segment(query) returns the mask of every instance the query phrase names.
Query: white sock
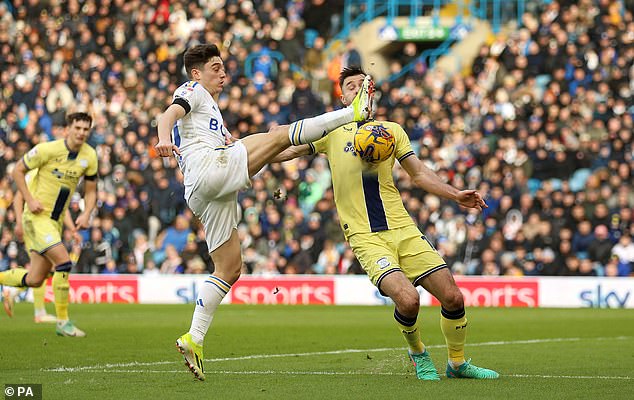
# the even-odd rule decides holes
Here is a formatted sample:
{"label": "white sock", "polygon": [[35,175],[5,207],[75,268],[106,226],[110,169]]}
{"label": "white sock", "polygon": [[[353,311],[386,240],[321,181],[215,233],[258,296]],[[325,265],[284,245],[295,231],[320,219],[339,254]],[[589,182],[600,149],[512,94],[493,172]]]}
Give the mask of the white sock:
{"label": "white sock", "polygon": [[455,362],[448,360],[449,365],[454,369],[458,369],[465,361]]}
{"label": "white sock", "polygon": [[317,140],[323,137],[331,131],[341,126],[354,121],[354,109],[347,107],[320,115],[316,117],[301,120],[292,123],[289,128],[289,138],[292,145],[306,144]]}
{"label": "white sock", "polygon": [[38,317],[46,315],[47,313],[46,309],[34,309],[35,318],[36,317]]}
{"label": "white sock", "polygon": [[193,341],[197,344],[202,345],[206,334],[213,319],[214,314],[219,304],[232,287],[217,276],[210,275],[204,283],[199,291],[189,333],[190,333]]}

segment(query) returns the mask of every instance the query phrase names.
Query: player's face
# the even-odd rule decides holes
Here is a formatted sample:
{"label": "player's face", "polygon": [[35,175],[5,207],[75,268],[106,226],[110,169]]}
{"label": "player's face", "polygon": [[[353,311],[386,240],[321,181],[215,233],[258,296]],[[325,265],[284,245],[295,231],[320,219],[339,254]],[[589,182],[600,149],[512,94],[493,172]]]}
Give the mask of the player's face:
{"label": "player's face", "polygon": [[345,78],[343,82],[341,99],[342,103],[346,106],[350,105],[356,96],[362,85],[365,75],[360,74]]}
{"label": "player's face", "polygon": [[80,120],[76,120],[68,127],[67,142],[71,149],[78,149],[86,141],[90,134],[91,125],[88,121]]}
{"label": "player's face", "polygon": [[209,91],[212,96],[219,94],[222,90],[226,79],[224,64],[220,57],[213,57],[203,66],[202,70],[193,69],[192,71],[198,73],[199,78],[193,77],[198,80],[199,80],[203,87]]}

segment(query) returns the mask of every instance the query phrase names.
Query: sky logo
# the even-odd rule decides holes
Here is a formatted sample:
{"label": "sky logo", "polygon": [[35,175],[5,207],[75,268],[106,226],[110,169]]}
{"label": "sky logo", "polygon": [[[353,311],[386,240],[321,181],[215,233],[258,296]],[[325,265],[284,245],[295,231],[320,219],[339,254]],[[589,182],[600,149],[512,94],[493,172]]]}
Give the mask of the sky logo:
{"label": "sky logo", "polygon": [[599,284],[593,289],[581,291],[579,296],[583,304],[588,307],[599,308],[625,308],[631,293],[629,290],[624,293],[620,293],[616,290],[609,290]]}

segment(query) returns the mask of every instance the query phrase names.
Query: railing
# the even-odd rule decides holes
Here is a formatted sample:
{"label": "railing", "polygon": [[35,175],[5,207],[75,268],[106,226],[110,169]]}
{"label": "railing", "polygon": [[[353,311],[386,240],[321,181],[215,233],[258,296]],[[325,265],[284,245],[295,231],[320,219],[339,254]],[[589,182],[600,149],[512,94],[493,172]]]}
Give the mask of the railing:
{"label": "railing", "polygon": [[[440,12],[443,7],[454,4],[457,8],[456,21],[459,25],[466,16],[474,16],[480,19],[487,20],[491,23],[493,31],[497,33],[501,28],[502,24],[511,20],[521,21],[521,17],[525,10],[527,2],[533,5],[549,4],[553,0],[346,0],[343,13],[343,28],[333,39],[340,40],[347,38],[351,32],[363,24],[381,16],[386,17],[388,25],[392,24],[395,18],[401,16],[408,16],[410,26],[415,26],[417,17],[423,16],[425,8],[430,9],[434,27],[438,25]],[[407,9],[405,13],[399,12]]]}

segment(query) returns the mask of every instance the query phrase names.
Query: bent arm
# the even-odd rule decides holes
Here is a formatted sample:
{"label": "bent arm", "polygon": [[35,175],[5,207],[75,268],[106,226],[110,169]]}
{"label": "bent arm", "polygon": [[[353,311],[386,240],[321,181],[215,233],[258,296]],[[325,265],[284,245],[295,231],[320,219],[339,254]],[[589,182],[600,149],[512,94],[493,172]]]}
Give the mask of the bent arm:
{"label": "bent arm", "polygon": [[474,190],[464,190],[460,191],[454,187],[443,182],[435,173],[425,166],[423,162],[414,156],[410,156],[402,160],[401,164],[412,178],[415,185],[431,193],[456,202],[463,207],[474,208],[480,211],[484,208],[488,207],[481,194]]}
{"label": "bent arm", "polygon": [[93,210],[96,203],[97,193],[97,183],[96,179],[92,180],[85,180],[84,184],[85,186],[85,191],[84,198],[85,206],[84,210],[77,218],[75,222],[75,229],[87,229],[90,225],[90,218]]}
{"label": "bent arm", "polygon": [[22,195],[25,202],[29,203],[34,200],[28,188],[25,177],[28,169],[22,158],[16,164],[12,175],[17,187],[18,191]]}
{"label": "bent arm", "polygon": [[443,182],[434,172],[424,165],[422,161],[415,156],[409,156],[402,161],[401,164],[406,171],[411,177],[415,185],[423,189],[428,192],[450,200],[457,201],[459,190]]}
{"label": "bent arm", "polygon": [[76,230],[75,224],[72,218],[72,216],[70,212],[71,211],[67,209],[64,217],[63,223],[65,227],[73,232]]}
{"label": "bent arm", "polygon": [[180,104],[171,104],[164,113],[158,117],[158,127],[157,125],[159,141],[157,145],[155,146],[160,156],[165,157],[172,156],[173,152],[180,154],[178,148],[171,140],[171,131],[175,123],[186,114],[186,110]]}
{"label": "bent arm", "polygon": [[85,193],[84,197],[85,207],[84,213],[90,216],[96,204],[97,194],[97,179],[93,180],[85,180],[84,184],[85,186]]}
{"label": "bent arm", "polygon": [[24,199],[22,194],[19,190],[15,195],[13,201],[13,208],[15,215],[16,226],[21,226],[22,222],[22,216],[24,208]]}

